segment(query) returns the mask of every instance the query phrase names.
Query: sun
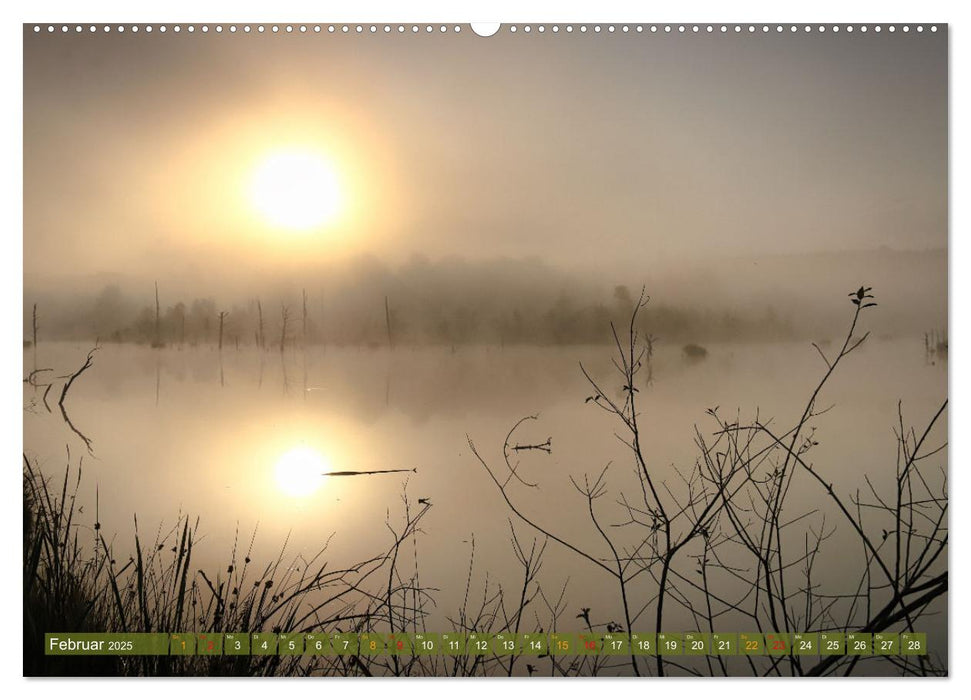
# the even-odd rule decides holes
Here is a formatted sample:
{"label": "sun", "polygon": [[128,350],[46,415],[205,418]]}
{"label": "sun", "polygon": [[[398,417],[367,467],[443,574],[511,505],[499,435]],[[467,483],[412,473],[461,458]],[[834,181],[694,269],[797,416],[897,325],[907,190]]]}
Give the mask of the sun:
{"label": "sun", "polygon": [[253,206],[271,225],[293,230],[306,230],[320,226],[334,219],[341,209],[342,195],[337,172],[327,159],[309,150],[288,150],[273,153],[260,162],[252,175],[249,194]]}
{"label": "sun", "polygon": [[324,479],[323,474],[327,469],[324,457],[314,449],[307,447],[297,447],[283,454],[276,463],[275,476],[277,487],[285,494],[295,497],[302,497],[311,495],[319,488]]}

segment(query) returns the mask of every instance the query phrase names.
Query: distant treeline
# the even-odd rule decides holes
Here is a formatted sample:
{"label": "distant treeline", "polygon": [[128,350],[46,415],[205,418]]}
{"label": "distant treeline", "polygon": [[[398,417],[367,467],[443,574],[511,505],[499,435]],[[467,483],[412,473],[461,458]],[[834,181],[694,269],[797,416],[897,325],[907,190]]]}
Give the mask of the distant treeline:
{"label": "distant treeline", "polygon": [[[348,345],[355,346],[412,345],[523,344],[546,345],[597,344],[611,341],[610,323],[623,324],[640,292],[621,285],[597,300],[561,290],[556,296],[536,294],[499,302],[493,295],[415,295],[403,290],[323,298],[303,289],[294,298],[254,297],[244,302],[222,305],[210,297],[165,303],[164,281],[160,281],[160,306],[139,304],[115,285],[106,286],[89,304],[73,303],[71,311],[39,305],[40,340],[92,340],[169,345],[186,345],[259,346],[278,349],[283,345]],[[754,313],[682,308],[651,302],[642,314],[641,329],[663,340],[679,342],[706,342],[728,340],[778,340],[795,336],[790,322],[768,307]]]}

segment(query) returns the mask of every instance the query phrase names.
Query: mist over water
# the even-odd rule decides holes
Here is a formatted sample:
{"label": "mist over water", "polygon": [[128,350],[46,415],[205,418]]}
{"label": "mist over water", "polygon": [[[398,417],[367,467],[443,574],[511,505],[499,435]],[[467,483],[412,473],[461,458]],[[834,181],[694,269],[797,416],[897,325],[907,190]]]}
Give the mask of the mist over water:
{"label": "mist over water", "polygon": [[[389,349],[289,348],[283,353],[206,346],[160,349],[106,343],[71,393],[68,406],[76,427],[92,441],[91,455],[56,413],[44,410],[38,391],[24,386],[26,455],[51,474],[63,469],[66,446],[84,461],[82,501],[91,509],[98,488],[101,524],[122,550],[129,545],[132,517],[150,529],[172,527],[179,512],[200,518],[203,535],[194,552],[200,569],[219,571],[237,536],[246,545],[255,530],[254,559],[274,557],[285,540],[291,553],[316,551],[332,533],[327,555],[337,564],[388,545],[387,523],[403,513],[402,494],[431,501],[420,544],[421,581],[437,590],[427,629],[449,629],[462,601],[473,537],[476,545],[475,573],[513,590],[518,584],[504,502],[469,449],[468,436],[486,460],[500,463],[506,433],[519,418],[535,414],[516,438],[535,445],[550,438],[551,452],[524,452],[520,475],[540,488],[515,488],[517,502],[538,521],[576,544],[598,551],[604,547],[590,527],[585,502],[568,481],[595,475],[610,462],[608,495],[603,504],[604,522],[617,526],[624,520],[614,500],[637,487],[630,451],[617,440],[615,423],[584,399],[591,393],[578,362],[596,377],[611,377],[610,350],[602,346],[544,347],[422,347]],[[716,427],[705,413],[708,408],[783,424],[795,419],[800,401],[826,368],[807,342],[712,343],[703,362],[690,360],[679,345],[658,344],[651,380],[640,385],[644,449],[652,468],[673,488],[697,458],[695,428],[710,436]],[[885,489],[897,455],[893,435],[899,400],[907,417],[919,424],[931,416],[947,393],[946,360],[927,358],[923,338],[867,341],[824,394],[833,409],[816,420],[814,463],[846,493],[867,488],[866,478]],[[566,585],[568,606],[559,631],[583,631],[574,608],[591,607],[602,622],[621,618],[612,582],[570,552],[551,547],[539,580],[552,591]],[[416,474],[324,479],[305,493],[290,494],[277,473],[281,458],[296,448],[320,454],[326,471],[417,468]],[[71,368],[84,360],[86,344],[42,343],[37,350],[38,365]],[[791,514],[828,511],[818,484],[803,482],[792,495]],[[853,584],[859,572],[849,567],[820,571],[821,584],[840,589]],[[859,557],[852,544],[836,537],[822,549],[829,561]],[[946,650],[946,622],[941,616],[928,627],[934,649]],[[689,629],[697,624],[673,610],[669,624]],[[517,521],[514,528],[528,543],[534,535]],[[935,437],[946,436],[946,422],[936,427]]]}
{"label": "mist over water", "polygon": [[[610,322],[624,325],[642,288],[652,299],[640,317],[645,331],[672,343],[809,339],[830,340],[842,330],[842,310],[834,300],[863,282],[880,291],[882,304],[870,325],[879,336],[915,336],[947,326],[947,250],[899,251],[884,250],[778,256],[705,258],[665,265],[651,259],[598,272],[553,266],[538,259],[467,260],[460,258],[429,259],[418,255],[405,264],[392,265],[370,256],[322,267],[307,265],[287,272],[237,269],[194,275],[174,271],[155,280],[122,273],[55,280],[26,280],[23,332],[30,340],[36,303],[44,339],[201,345],[218,343],[220,313],[224,314],[223,344],[249,346],[262,341],[264,347],[281,344],[283,308],[290,319],[285,342],[300,345],[387,346],[389,342],[407,345],[576,345],[611,342]],[[154,289],[160,289],[157,324]]]}
{"label": "mist over water", "polygon": [[[947,30],[921,32],[592,33],[434,32],[240,34],[36,32],[24,27],[24,222],[23,357],[25,552],[63,542],[34,578],[85,583],[104,603],[84,623],[103,627],[236,625],[244,632],[286,624],[282,611],[250,619],[254,600],[326,606],[304,621],[308,630],[585,632],[903,630],[929,632],[933,661],[841,660],[838,669],[860,674],[947,674],[948,175]],[[61,589],[43,584],[25,596],[25,629],[71,628]],[[337,573],[377,567],[365,586],[337,579],[287,599],[286,576],[306,573],[321,560]],[[543,674],[662,673],[663,660],[563,667],[535,659]],[[39,494],[62,477],[79,488],[69,526]],[[692,670],[671,663],[668,672],[737,675],[754,671],[741,656],[725,668],[699,656]],[[532,674],[526,663],[491,659],[473,674]],[[321,674],[357,673],[341,659],[319,659]],[[262,673],[256,666],[195,667],[191,659],[178,669]],[[834,667],[788,658],[785,673]],[[149,659],[135,673],[169,672]],[[766,656],[757,670],[778,672]]]}

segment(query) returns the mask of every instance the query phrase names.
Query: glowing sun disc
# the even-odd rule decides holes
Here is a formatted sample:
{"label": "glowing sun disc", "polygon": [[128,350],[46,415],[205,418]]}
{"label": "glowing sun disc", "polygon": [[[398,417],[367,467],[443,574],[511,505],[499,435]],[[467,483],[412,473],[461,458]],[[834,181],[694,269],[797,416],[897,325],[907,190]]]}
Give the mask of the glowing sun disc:
{"label": "glowing sun disc", "polygon": [[275,466],[275,476],[277,487],[285,494],[296,497],[309,496],[319,488],[323,481],[323,474],[327,469],[323,456],[317,451],[307,447],[299,447],[291,450],[280,457]]}
{"label": "glowing sun disc", "polygon": [[340,209],[341,191],[336,171],[327,161],[311,152],[299,151],[285,151],[273,154],[260,163],[253,175],[250,188],[250,198],[255,208],[271,224],[290,229],[306,229],[316,227],[334,218]]}

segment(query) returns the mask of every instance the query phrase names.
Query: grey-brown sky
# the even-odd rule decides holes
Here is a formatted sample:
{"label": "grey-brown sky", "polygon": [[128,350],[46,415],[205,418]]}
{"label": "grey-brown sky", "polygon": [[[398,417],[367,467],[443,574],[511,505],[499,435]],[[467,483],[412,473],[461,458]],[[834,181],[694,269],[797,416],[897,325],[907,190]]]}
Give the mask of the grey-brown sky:
{"label": "grey-brown sky", "polygon": [[[942,248],[947,242],[947,32],[701,35],[507,33],[483,40],[466,29],[460,35],[312,35],[36,34],[24,28],[25,281],[113,272],[151,276],[213,261],[240,267],[336,260],[366,252],[393,262],[417,253],[435,257],[536,256],[571,268],[592,260],[603,266],[707,257],[888,247],[908,249]],[[279,233],[254,218],[239,191],[247,170],[268,148],[301,146],[304,141],[333,154],[351,214],[340,224],[302,235]]]}

